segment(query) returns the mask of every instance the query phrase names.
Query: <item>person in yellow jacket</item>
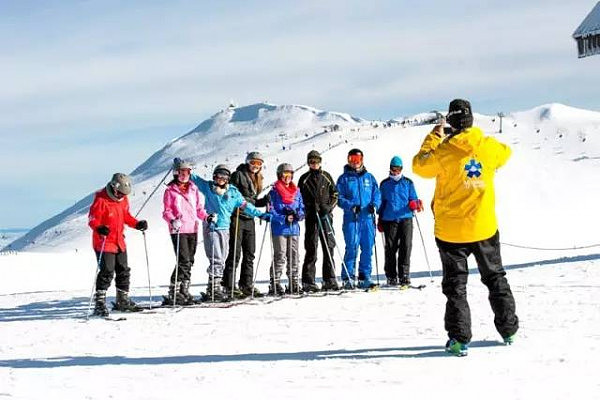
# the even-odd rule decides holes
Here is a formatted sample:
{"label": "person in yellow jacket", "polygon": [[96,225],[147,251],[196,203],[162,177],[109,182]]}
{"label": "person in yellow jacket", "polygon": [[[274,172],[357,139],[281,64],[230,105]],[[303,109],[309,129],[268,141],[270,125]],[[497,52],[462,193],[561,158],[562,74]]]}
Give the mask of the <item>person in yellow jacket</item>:
{"label": "person in yellow jacket", "polygon": [[469,343],[472,337],[470,312],[466,292],[468,273],[467,257],[474,253],[482,281],[489,289],[489,300],[495,316],[494,324],[506,344],[512,344],[518,328],[515,302],[501,260],[499,235],[495,211],[494,177],[496,170],[505,164],[511,153],[510,148],[491,137],[485,136],[480,128],[473,126],[473,116],[470,102],[457,98],[450,103],[447,120],[451,127],[444,128],[445,119],[428,134],[413,160],[413,172],[422,177],[437,179],[432,207],[435,221],[434,232],[441,259],[443,271],[442,289],[447,299],[445,315],[445,328],[448,333],[447,351],[458,356],[467,355]]}

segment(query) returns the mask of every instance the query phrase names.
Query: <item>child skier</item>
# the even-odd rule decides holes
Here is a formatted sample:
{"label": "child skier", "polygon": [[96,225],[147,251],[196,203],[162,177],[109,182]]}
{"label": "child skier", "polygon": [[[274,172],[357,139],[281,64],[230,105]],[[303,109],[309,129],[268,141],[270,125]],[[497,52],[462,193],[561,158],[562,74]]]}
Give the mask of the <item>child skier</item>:
{"label": "child skier", "polygon": [[274,255],[274,268],[270,269],[271,281],[269,295],[283,295],[284,291],[280,281],[284,266],[288,266],[286,271],[289,281],[287,293],[299,293],[300,289],[298,280],[299,260],[299,242],[300,228],[298,222],[304,219],[305,214],[301,193],[292,180],[294,171],[292,165],[284,163],[277,167],[277,179],[270,193],[271,224]]}
{"label": "child skier", "polygon": [[140,311],[139,307],[128,297],[130,282],[130,270],[128,263],[124,232],[124,224],[141,231],[147,230],[149,224],[144,220],[137,220],[129,213],[129,202],[127,196],[131,193],[132,186],[130,177],[122,173],[115,173],[106,187],[96,192],[94,199],[89,211],[89,226],[93,231],[93,247],[96,253],[96,257],[100,259],[99,272],[96,279],[95,306],[93,314],[99,316],[108,316],[108,310],[106,306],[106,293],[115,274],[116,296],[116,302],[113,309],[119,311]]}
{"label": "child skier", "polygon": [[231,173],[228,167],[221,163],[214,168],[212,181],[208,181],[195,174],[190,175],[192,180],[205,197],[205,207],[208,214],[213,214],[213,218],[205,220],[203,224],[203,234],[205,253],[209,260],[209,266],[207,270],[209,277],[207,291],[207,299],[226,300],[221,287],[225,261],[229,251],[229,236],[231,215],[237,207],[248,215],[268,220],[271,215],[259,211],[251,204],[246,201],[235,186],[229,184]]}
{"label": "child skier", "polygon": [[190,179],[191,171],[193,167],[192,163],[181,160],[173,165],[174,179],[168,184],[164,194],[163,201],[164,207],[163,218],[168,224],[172,242],[178,262],[171,276],[168,296],[165,300],[165,304],[193,304],[194,300],[189,291],[191,279],[191,269],[194,263],[194,258],[197,246],[199,220],[211,222],[214,218],[214,214],[207,214],[201,201],[198,188]]}

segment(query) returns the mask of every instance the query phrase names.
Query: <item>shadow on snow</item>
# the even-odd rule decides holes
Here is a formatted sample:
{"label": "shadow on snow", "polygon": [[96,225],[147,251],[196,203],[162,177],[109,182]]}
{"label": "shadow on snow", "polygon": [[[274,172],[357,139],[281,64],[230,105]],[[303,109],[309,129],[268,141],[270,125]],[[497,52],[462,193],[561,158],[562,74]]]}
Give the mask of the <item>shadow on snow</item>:
{"label": "shadow on snow", "polygon": [[[91,367],[95,366],[122,365],[138,366],[143,365],[157,365],[229,362],[261,362],[294,361],[357,360],[389,358],[417,358],[450,357],[441,346],[415,346],[414,347],[380,348],[348,350],[349,349],[296,352],[266,353],[254,353],[223,355],[196,355],[149,357],[99,356],[57,357],[41,359],[24,359],[0,360],[0,367],[19,368]],[[491,341],[475,341],[470,344],[471,348],[481,347],[504,346],[501,342]]]}

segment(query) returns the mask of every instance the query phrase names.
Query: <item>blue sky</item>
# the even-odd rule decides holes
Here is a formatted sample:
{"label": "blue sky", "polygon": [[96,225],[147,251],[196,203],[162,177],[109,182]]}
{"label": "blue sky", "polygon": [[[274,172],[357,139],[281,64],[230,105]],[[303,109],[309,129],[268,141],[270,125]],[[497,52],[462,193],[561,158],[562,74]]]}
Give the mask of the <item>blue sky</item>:
{"label": "blue sky", "polygon": [[278,104],[304,104],[327,110],[348,112],[364,118],[385,119],[445,107],[453,97],[470,98],[477,113],[522,110],[553,101],[600,111],[597,78],[600,56],[578,60],[572,33],[595,4],[591,1],[464,1],[229,1],[51,1],[0,1],[0,109],[0,179],[2,186],[0,201],[0,228],[31,227],[59,212],[106,183],[115,170],[129,172],[170,140],[183,134],[234,100],[240,105],[266,101]]}

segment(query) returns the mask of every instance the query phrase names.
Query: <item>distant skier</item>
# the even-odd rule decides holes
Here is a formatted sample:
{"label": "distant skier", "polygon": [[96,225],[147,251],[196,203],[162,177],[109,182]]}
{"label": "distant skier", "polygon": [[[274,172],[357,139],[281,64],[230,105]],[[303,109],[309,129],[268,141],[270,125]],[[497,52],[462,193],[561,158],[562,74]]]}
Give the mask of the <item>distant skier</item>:
{"label": "distant skier", "polygon": [[307,155],[307,162],[310,170],[303,174],[298,181],[298,186],[301,192],[306,211],[304,248],[305,246],[305,256],[302,269],[302,275],[303,291],[308,292],[316,292],[320,290],[315,281],[318,243],[321,242],[323,252],[322,273],[323,282],[322,290],[339,290],[332,258],[335,244],[333,229],[332,211],[336,207],[338,199],[338,193],[334,182],[330,174],[321,169],[322,158],[318,151],[312,150]]}
{"label": "distant skier", "polygon": [[[256,237],[254,217],[243,211],[236,209],[231,218],[229,245],[230,250],[226,260],[222,284],[229,294],[232,290],[231,286],[236,277],[231,277],[243,253],[241,265],[239,283],[239,289],[242,296],[251,296],[254,290],[254,296],[262,296],[257,288],[253,288],[254,272],[253,262],[255,258]],[[261,172],[264,162],[263,156],[259,152],[253,151],[248,154],[244,163],[239,165],[232,174],[230,182],[238,189],[246,201],[256,207],[265,207],[269,201],[268,195],[259,199],[258,195],[263,191],[263,176]]]}
{"label": "distant skier", "polygon": [[270,274],[271,280],[269,295],[283,295],[284,291],[280,281],[284,266],[289,280],[288,293],[299,293],[300,289],[298,281],[299,261],[299,243],[300,227],[298,222],[304,219],[305,214],[302,196],[299,190],[292,180],[294,171],[291,164],[283,163],[277,167],[277,179],[270,193],[270,207],[272,235],[272,239],[274,250],[274,272],[272,267]]}
{"label": "distant skier", "polygon": [[208,181],[195,174],[190,175],[192,180],[205,197],[205,208],[208,213],[216,215],[209,221],[204,221],[203,228],[203,236],[205,252],[210,264],[207,270],[209,277],[207,289],[207,299],[223,300],[228,296],[222,292],[221,286],[225,261],[229,251],[229,234],[231,217],[235,209],[239,208],[250,216],[269,219],[270,215],[259,211],[251,204],[246,201],[236,187],[229,184],[231,173],[228,167],[222,163],[214,168],[212,181]]}
{"label": "distant skier", "polygon": [[168,297],[168,304],[193,304],[194,300],[189,291],[191,279],[191,271],[194,261],[197,245],[199,220],[210,222],[215,218],[215,214],[210,215],[206,213],[197,186],[190,179],[193,163],[179,159],[173,164],[174,179],[168,184],[163,197],[163,218],[167,223],[178,262],[171,276]]}
{"label": "distant skier", "polygon": [[381,197],[377,182],[372,174],[367,171],[363,163],[363,152],[358,149],[351,149],[348,154],[348,163],[344,168],[344,173],[338,178],[336,186],[339,194],[338,205],[344,210],[343,221],[343,230],[346,247],[344,261],[350,276],[346,276],[346,271],[342,269],[342,279],[344,283],[344,288],[355,288],[355,265],[360,245],[360,254],[358,284],[358,288],[369,288],[374,286],[371,277],[373,248],[375,241],[375,214],[381,203]]}
{"label": "distant skier", "polygon": [[385,272],[388,285],[399,285],[403,287],[411,285],[410,276],[410,261],[412,246],[413,223],[412,222],[413,212],[419,212],[423,210],[422,203],[417,196],[413,182],[402,173],[403,167],[402,159],[398,156],[394,156],[390,162],[389,176],[380,183],[381,199],[381,206],[378,211],[379,217],[377,227],[379,231],[384,233],[385,241]]}
{"label": "distant skier", "polygon": [[489,300],[495,316],[494,321],[496,328],[506,344],[511,344],[518,329],[518,318],[515,312],[515,302],[501,261],[500,242],[495,210],[494,176],[496,170],[505,164],[511,153],[510,148],[491,137],[484,136],[482,130],[473,126],[473,115],[471,105],[467,100],[455,99],[450,103],[447,118],[451,128],[444,128],[445,121],[436,126],[425,139],[419,151],[413,158],[413,171],[424,178],[437,178],[433,204],[436,242],[439,250],[443,269],[442,289],[447,298],[445,317],[445,325],[449,339],[446,344],[447,351],[458,356],[467,355],[469,343],[472,337],[470,311],[467,300],[468,256],[474,254],[482,281],[489,288]]}
{"label": "distant skier", "polygon": [[139,311],[140,309],[128,296],[130,281],[130,269],[128,265],[126,246],[124,232],[124,224],[141,231],[147,230],[149,224],[144,220],[137,220],[129,213],[129,202],[127,196],[131,193],[132,185],[130,177],[122,173],[115,173],[104,189],[96,191],[94,199],[89,211],[89,226],[93,231],[93,247],[96,253],[96,258],[100,257],[100,269],[96,281],[95,304],[94,315],[103,316],[108,316],[109,312],[106,306],[106,293],[116,272],[115,284],[116,288],[116,301],[114,309],[118,311]]}

